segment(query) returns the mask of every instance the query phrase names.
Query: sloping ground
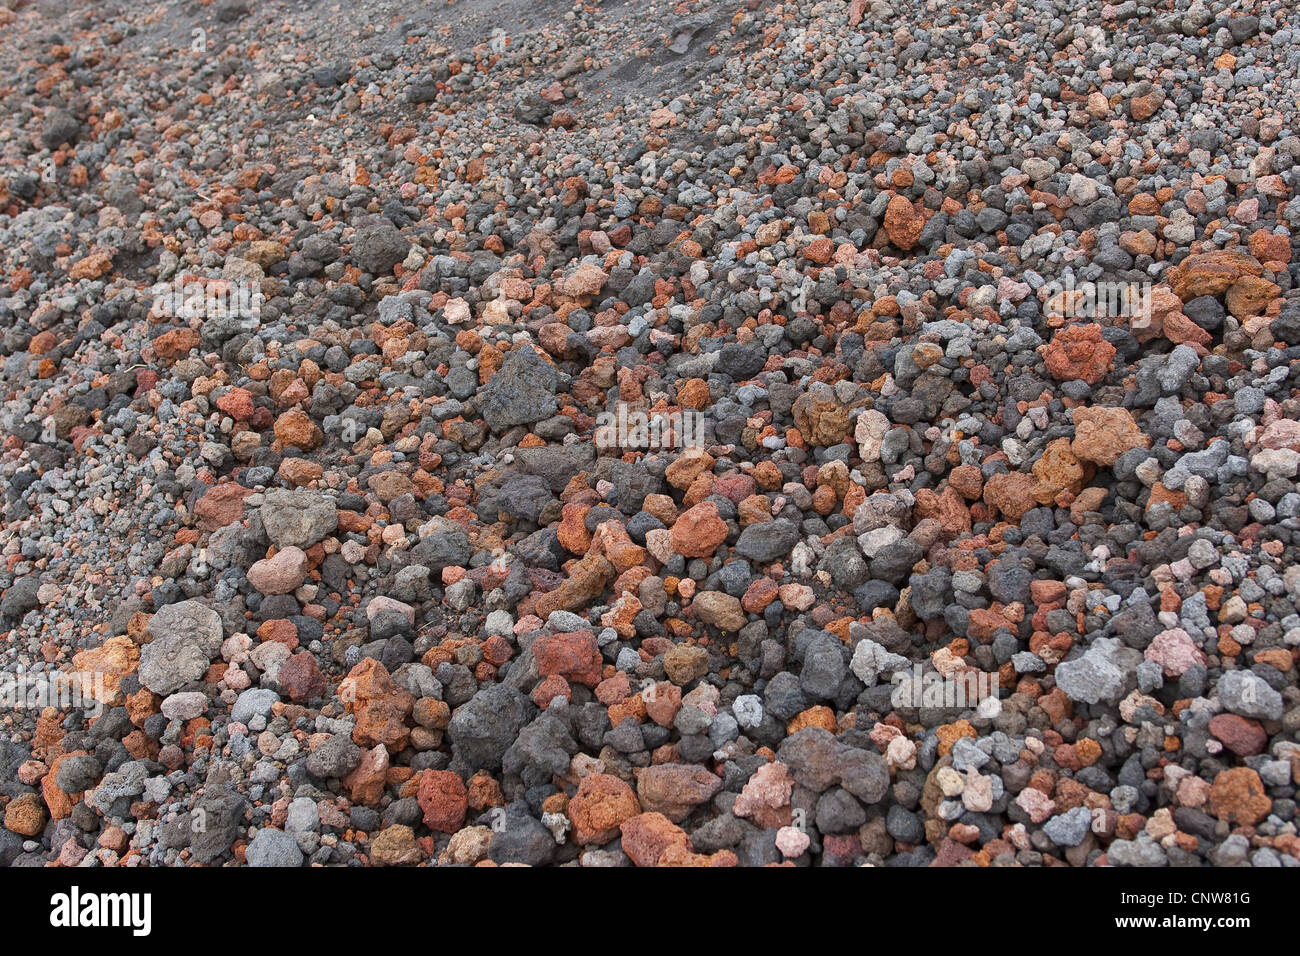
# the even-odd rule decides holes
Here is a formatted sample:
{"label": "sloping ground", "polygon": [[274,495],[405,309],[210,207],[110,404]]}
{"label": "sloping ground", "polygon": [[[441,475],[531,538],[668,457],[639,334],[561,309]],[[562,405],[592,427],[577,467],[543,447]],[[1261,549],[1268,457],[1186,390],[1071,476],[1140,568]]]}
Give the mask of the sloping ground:
{"label": "sloping ground", "polygon": [[[0,8],[0,428],[4,431],[0,649],[10,713],[0,743],[0,862],[14,865],[507,863],[603,865],[1296,865],[1297,716],[1300,300],[1296,298],[1297,14],[1284,3],[965,5],[873,2],[308,4],[215,0],[209,4],[39,3]],[[634,429],[647,413],[674,427]]]}

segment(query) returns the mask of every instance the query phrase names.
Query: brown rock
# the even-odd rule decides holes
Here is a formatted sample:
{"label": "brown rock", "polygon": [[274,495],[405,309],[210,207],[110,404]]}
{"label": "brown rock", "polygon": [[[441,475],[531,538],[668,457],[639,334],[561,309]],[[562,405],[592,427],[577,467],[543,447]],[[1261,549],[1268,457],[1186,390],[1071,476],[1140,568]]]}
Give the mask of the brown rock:
{"label": "brown rock", "polygon": [[75,750],[61,755],[53,760],[48,771],[40,781],[41,796],[52,820],[64,819],[71,815],[73,809],[82,792],[70,794],[62,790],[57,784],[58,773],[63,762],[71,757],[84,755],[85,751]]}
{"label": "brown rock", "polygon": [[25,837],[36,837],[43,831],[46,820],[46,813],[39,797],[33,793],[25,793],[13,798],[6,808],[4,816],[4,825],[6,829]]}
{"label": "brown rock", "polygon": [[1180,512],[1188,503],[1188,497],[1186,493],[1180,490],[1170,489],[1160,481],[1156,481],[1152,486],[1146,506],[1147,511],[1162,503],[1167,503],[1171,505],[1174,512]]}
{"label": "brown rock", "polygon": [[278,682],[293,702],[301,703],[323,695],[326,688],[326,683],[320,671],[314,654],[303,649],[281,664],[278,676]]}
{"label": "brown rock", "polygon": [[299,643],[297,628],[293,621],[285,619],[271,619],[262,623],[257,630],[257,635],[260,641],[272,641],[284,644],[291,650],[297,648]]}
{"label": "brown rock", "polygon": [[905,196],[894,194],[887,207],[884,218],[884,229],[891,243],[903,250],[910,250],[915,247],[924,228],[925,222],[923,217]]}
{"label": "brown rock", "polygon": [[563,506],[560,525],[556,532],[560,545],[571,553],[578,555],[586,555],[591,545],[592,536],[585,526],[585,518],[591,507],[589,503],[578,501],[570,501]]}
{"label": "brown rock", "polygon": [[277,472],[278,476],[284,479],[290,485],[301,487],[321,479],[323,475],[323,468],[319,463],[311,462],[301,458],[284,458]]}
{"label": "brown rock", "polygon": [[637,772],[637,793],[641,806],[648,811],[661,813],[673,822],[680,822],[688,816],[693,808],[711,800],[722,788],[722,779],[704,768],[696,765],[666,763],[650,766]]}
{"label": "brown rock", "polygon": [[647,716],[657,724],[663,727],[671,727],[681,706],[682,694],[679,687],[667,681],[659,681],[648,692],[643,694]]}
{"label": "brown rock", "polygon": [[1151,440],[1141,431],[1128,409],[1094,406],[1074,409],[1075,435],[1070,447],[1073,454],[1080,460],[1110,467],[1125,453],[1136,448],[1150,448]]}
{"label": "brown rock", "polygon": [[1150,255],[1155,251],[1157,243],[1156,236],[1148,230],[1143,229],[1139,231],[1126,231],[1121,234],[1119,244],[1123,249],[1133,255]]}
{"label": "brown rock", "polygon": [[1132,97],[1129,102],[1129,111],[1132,119],[1140,122],[1148,119],[1156,113],[1164,103],[1166,98],[1164,90],[1159,87],[1155,87],[1150,92]]}
{"label": "brown rock", "polygon": [[1241,320],[1258,315],[1263,315],[1272,301],[1281,295],[1280,286],[1263,278],[1251,275],[1244,275],[1233,283],[1225,295],[1225,304],[1229,313]]}
{"label": "brown rock", "polygon": [[306,553],[298,547],[289,546],[280,550],[272,557],[259,560],[250,567],[247,573],[249,583],[264,595],[285,595],[297,589],[305,580],[309,563]]}
{"label": "brown rock", "polygon": [[580,846],[603,845],[618,836],[621,824],[642,812],[639,803],[631,787],[621,779],[608,774],[590,774],[583,778],[576,793],[568,804],[567,812],[574,825],[574,840]]}
{"label": "brown rock", "polygon": [[119,636],[107,639],[100,647],[77,652],[72,659],[74,673],[72,678],[78,682],[83,697],[92,697],[104,704],[114,706],[123,703],[121,688],[122,679],[137,669],[140,655],[138,646],[129,637]]}
{"label": "brown rock", "polygon": [[1081,490],[1070,505],[1070,512],[1071,520],[1077,525],[1083,525],[1086,521],[1086,515],[1090,512],[1098,512],[1109,492],[1108,488],[1091,486]]}
{"label": "brown rock", "polygon": [[389,761],[388,752],[384,746],[380,745],[362,752],[361,762],[342,781],[347,788],[353,803],[370,806],[378,804],[384,792]]}
{"label": "brown rock", "polygon": [[1095,468],[1080,462],[1072,452],[1069,438],[1060,438],[1048,443],[1042,455],[1033,465],[1032,472],[1036,480],[1033,492],[1034,499],[1041,505],[1051,504],[1063,491],[1075,495],[1095,472]]}
{"label": "brown rock", "polygon": [[596,552],[605,556],[611,563],[618,574],[645,564],[648,551],[632,541],[621,521],[612,520],[599,523],[593,536],[593,547]]}
{"label": "brown rock", "polygon": [[545,619],[555,610],[574,610],[583,607],[602,594],[605,586],[615,573],[613,565],[602,555],[590,554],[574,565],[569,577],[555,590],[544,594],[537,600],[535,610],[538,616]]}
{"label": "brown rock", "polygon": [[71,266],[68,273],[70,278],[74,280],[100,278],[112,270],[112,255],[104,251],[94,251]]}
{"label": "brown rock", "polygon": [[97,840],[98,845],[112,850],[120,854],[124,852],[129,845],[131,837],[121,827],[110,825],[104,829]]}
{"label": "brown rock", "polygon": [[469,807],[477,812],[481,812],[490,807],[499,806],[504,806],[505,802],[499,782],[485,771],[480,770],[471,777],[467,784],[468,800]]}
{"label": "brown rock", "polygon": [[1175,294],[1185,302],[1203,295],[1222,295],[1242,276],[1260,276],[1263,270],[1261,264],[1252,256],[1236,250],[1218,250],[1212,252],[1189,255],[1177,266],[1169,269],[1166,274]]}
{"label": "brown rock", "polygon": [[539,673],[543,677],[558,675],[573,683],[580,683],[593,688],[602,680],[603,662],[595,636],[590,629],[576,632],[545,635],[536,639],[532,646]]}
{"label": "brown rock", "polygon": [[262,443],[261,436],[256,432],[251,430],[235,431],[230,440],[230,446],[233,454],[239,461],[246,462],[250,461]]}
{"label": "brown rock", "polygon": [[384,746],[394,754],[404,748],[409,740],[410,731],[405,722],[413,708],[414,700],[410,693],[395,683],[382,663],[372,658],[366,658],[356,665],[340,685],[339,694],[347,711],[357,717],[352,739],[362,747]]}
{"label": "brown rock", "polygon": [[1213,340],[1212,336],[1197,325],[1181,311],[1172,311],[1164,314],[1161,320],[1161,331],[1165,338],[1176,344],[1186,344],[1204,349],[1208,349]]}
{"label": "brown rock", "polygon": [[949,484],[968,501],[974,501],[980,499],[983,489],[983,477],[980,468],[975,465],[959,465],[951,470],[949,474]]}
{"label": "brown rock", "polygon": [[850,409],[840,402],[833,388],[821,382],[816,382],[794,402],[793,411],[795,423],[805,441],[814,446],[831,446],[845,441],[850,433]]}
{"label": "brown rock", "polygon": [[716,504],[705,500],[685,511],[672,526],[671,532],[674,552],[689,558],[709,558],[728,535],[728,527],[719,515]]}
{"label": "brown rock", "polygon": [[993,476],[985,482],[983,497],[985,503],[995,508],[1010,522],[1017,524],[1024,513],[1034,507],[1036,503],[1032,493],[1035,482],[1033,476],[1018,472],[1012,472]]}
{"label": "brown rock", "polygon": [[1033,580],[1030,588],[1032,601],[1037,605],[1054,604],[1065,600],[1067,592],[1065,585],[1061,581],[1045,580]]}
{"label": "brown rock", "polygon": [[936,730],[936,735],[939,741],[938,752],[941,757],[948,754],[953,746],[960,737],[975,739],[979,736],[973,725],[968,720],[962,719],[949,724],[940,725]]}
{"label": "brown rock", "polygon": [[711,471],[715,463],[715,459],[701,448],[690,446],[682,450],[678,457],[665,469],[665,478],[672,487],[681,490],[687,490],[700,474]]}
{"label": "brown rock", "polygon": [[[636,631],[635,621],[637,616],[643,608],[641,601],[630,593],[623,593],[615,602],[611,609],[600,617],[602,626],[613,628],[621,638],[630,640],[635,637]],[[620,587],[616,584],[616,591]]]}
{"label": "brown rock", "polygon": [[830,239],[822,237],[813,240],[804,248],[803,255],[810,261],[819,265],[826,265],[834,251],[834,246]]}
{"label": "brown rock", "polygon": [[708,654],[705,649],[696,645],[678,644],[669,649],[664,656],[664,666],[665,674],[672,683],[678,686],[684,686],[708,673]]}
{"label": "brown rock", "polygon": [[624,852],[637,867],[658,867],[672,848],[681,853],[690,853],[691,847],[687,834],[662,814],[655,812],[646,812],[632,817],[620,823],[621,843]]}
{"label": "brown rock", "polygon": [[252,489],[243,487],[235,482],[225,482],[214,487],[203,495],[195,505],[194,512],[198,518],[200,530],[214,531],[241,520],[244,512],[244,499],[254,493]]}
{"label": "brown rock", "polygon": [[771,512],[771,503],[765,495],[754,494],[741,501],[737,506],[737,519],[742,529],[754,524],[773,520]]}
{"label": "brown rock", "polygon": [[459,775],[451,771],[426,770],[422,773],[416,796],[417,802],[423,811],[423,823],[431,829],[445,833],[454,833],[463,826],[467,812],[468,802],[467,788]]}
{"label": "brown rock", "polygon": [[711,400],[710,390],[706,381],[697,377],[686,381],[678,391],[677,398],[678,403],[681,407],[697,410],[703,410],[709,407]]}
{"label": "brown rock", "polygon": [[760,614],[778,597],[778,585],[770,577],[760,577],[750,584],[741,600],[742,609],[747,613]]}
{"label": "brown rock", "polygon": [[1276,235],[1265,229],[1260,229],[1250,235],[1248,246],[1252,255],[1262,263],[1287,263],[1291,262],[1290,235]]}
{"label": "brown rock", "polygon": [[1221,713],[1212,718],[1209,723],[1210,733],[1224,744],[1226,748],[1239,756],[1250,756],[1262,753],[1267,743],[1267,734],[1258,722],[1230,713]]}
{"label": "brown rock", "polygon": [[245,388],[234,387],[216,401],[217,408],[236,421],[248,421],[254,413],[254,404],[252,396]]}
{"label": "brown rock", "polygon": [[244,252],[241,258],[255,263],[265,270],[271,266],[287,258],[286,251],[280,243],[272,240],[253,241]]}
{"label": "brown rock", "polygon": [[370,843],[370,857],[373,864],[380,866],[394,866],[415,865],[424,861],[427,856],[416,840],[413,830],[407,825],[395,824],[382,830]]}
{"label": "brown rock", "polygon": [[574,297],[590,296],[597,294],[608,280],[606,273],[597,266],[590,264],[583,264],[573,274],[560,280],[557,287],[561,294]]}
{"label": "brown rock", "polygon": [[277,439],[286,446],[293,446],[301,450],[312,450],[321,444],[324,436],[320,429],[302,409],[294,408],[282,413],[274,423],[274,432]]}
{"label": "brown rock", "polygon": [[200,343],[200,335],[197,331],[187,328],[179,328],[165,333],[153,341],[153,348],[160,358],[174,360],[187,356],[191,350],[198,347]]}
{"label": "brown rock", "polygon": [[1268,815],[1271,809],[1271,801],[1266,794],[1264,784],[1255,770],[1245,767],[1237,767],[1221,771],[1216,777],[1211,788],[1210,805],[1212,812],[1220,819],[1235,825],[1253,826]]}
{"label": "brown rock", "polygon": [[918,520],[932,519],[938,521],[943,538],[951,539],[971,531],[972,525],[971,514],[964,500],[955,489],[950,486],[937,493],[930,489],[918,489],[914,512]]}
{"label": "brown rock", "polygon": [[1103,339],[1100,325],[1071,325],[1059,330],[1044,350],[1043,355],[1047,370],[1055,378],[1062,381],[1079,380],[1094,384],[1102,380],[1110,370],[1116,351],[1113,345]]}
{"label": "brown rock", "polygon": [[411,478],[397,471],[390,470],[371,475],[367,482],[369,488],[379,497],[380,501],[386,504],[405,494],[413,494],[415,489]]}
{"label": "brown rock", "polygon": [[739,599],[720,591],[702,591],[694,596],[691,606],[697,618],[705,623],[716,627],[720,630],[730,632],[738,631],[745,624],[746,618]]}
{"label": "brown rock", "polygon": [[824,705],[815,705],[797,714],[789,722],[786,729],[787,735],[793,735],[804,729],[811,727],[823,729],[833,733],[838,729],[834,712],[831,708]]}
{"label": "brown rock", "polygon": [[450,719],[450,707],[446,702],[430,697],[422,697],[416,701],[412,714],[414,720],[424,728],[443,730],[448,726]]}
{"label": "brown rock", "polygon": [[676,505],[670,496],[661,494],[648,494],[643,504],[643,510],[662,521],[666,526],[670,526],[676,520],[678,513]]}

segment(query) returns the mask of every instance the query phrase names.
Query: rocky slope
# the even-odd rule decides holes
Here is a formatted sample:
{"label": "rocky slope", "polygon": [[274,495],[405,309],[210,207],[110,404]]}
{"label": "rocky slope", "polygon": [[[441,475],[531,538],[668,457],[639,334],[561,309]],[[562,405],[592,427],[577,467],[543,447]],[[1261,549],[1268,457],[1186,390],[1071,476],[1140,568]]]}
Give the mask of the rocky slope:
{"label": "rocky slope", "polygon": [[[1297,866],[1300,466],[1300,203],[1300,21],[1286,2],[963,3],[728,0],[677,4],[191,2],[7,3],[0,7],[0,432],[0,654],[8,705],[0,740],[0,862],[13,865],[388,865],[392,864]],[[599,441],[601,415],[619,408],[702,425],[698,444]]]}

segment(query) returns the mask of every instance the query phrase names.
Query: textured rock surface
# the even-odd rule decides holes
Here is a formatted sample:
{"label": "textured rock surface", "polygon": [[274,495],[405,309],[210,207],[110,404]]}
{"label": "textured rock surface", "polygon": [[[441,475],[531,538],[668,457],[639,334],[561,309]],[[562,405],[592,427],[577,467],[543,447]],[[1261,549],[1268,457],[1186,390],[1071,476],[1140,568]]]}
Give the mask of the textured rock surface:
{"label": "textured rock surface", "polygon": [[481,0],[442,4],[92,4],[43,0],[0,5],[0,385],[0,662],[7,704],[0,754],[0,864],[43,867],[304,866],[1298,866],[1300,575],[1300,143],[1295,126],[1300,16],[1291,2],[892,4],[879,0],[580,5]]}

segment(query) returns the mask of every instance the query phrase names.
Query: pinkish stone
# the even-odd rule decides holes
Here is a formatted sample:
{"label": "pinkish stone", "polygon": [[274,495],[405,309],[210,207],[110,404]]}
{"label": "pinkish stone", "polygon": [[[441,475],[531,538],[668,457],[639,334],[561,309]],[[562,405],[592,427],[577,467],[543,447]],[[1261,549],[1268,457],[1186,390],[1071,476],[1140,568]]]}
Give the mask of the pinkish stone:
{"label": "pinkish stone", "polygon": [[258,591],[265,595],[281,595],[290,593],[299,587],[305,579],[308,567],[308,558],[303,550],[293,545],[280,550],[273,557],[260,560],[254,563],[247,573],[248,580]]}
{"label": "pinkish stone", "polygon": [[751,476],[740,474],[729,474],[718,478],[711,490],[713,494],[719,494],[738,504],[746,498],[756,493],[757,487],[755,480]]}
{"label": "pinkish stone", "polygon": [[810,844],[810,837],[803,830],[790,826],[783,826],[778,830],[775,840],[776,846],[783,856],[789,859],[795,858],[803,854],[808,848]]}
{"label": "pinkish stone", "polygon": [[787,766],[779,761],[774,761],[759,768],[749,779],[734,803],[733,812],[736,816],[749,819],[765,829],[788,825],[792,816],[790,803],[794,787],[794,781]]}
{"label": "pinkish stone", "polygon": [[815,602],[815,594],[811,587],[795,583],[780,585],[779,593],[782,603],[788,608],[798,611],[804,611],[810,608]]}
{"label": "pinkish stone", "polygon": [[1055,810],[1055,802],[1040,790],[1033,787],[1027,787],[1018,796],[1016,800],[1017,805],[1028,815],[1031,821],[1036,824],[1041,823],[1050,817]]}
{"label": "pinkish stone", "polygon": [[1300,451],[1300,422],[1288,419],[1277,419],[1264,428],[1259,439],[1259,444],[1265,449],[1280,449],[1285,448]]}
{"label": "pinkish stone", "polygon": [[367,621],[373,621],[376,616],[383,611],[396,611],[403,614],[411,625],[415,625],[415,610],[409,605],[385,596],[380,595],[372,598],[366,609]]}
{"label": "pinkish stone", "polygon": [[517,636],[541,629],[545,623],[541,618],[530,614],[519,619],[515,624],[512,632]]}
{"label": "pinkish stone", "polygon": [[1155,637],[1144,653],[1145,659],[1158,663],[1167,677],[1179,677],[1194,664],[1203,664],[1206,658],[1203,652],[1195,645],[1186,631],[1180,628],[1175,628],[1163,632]]}

